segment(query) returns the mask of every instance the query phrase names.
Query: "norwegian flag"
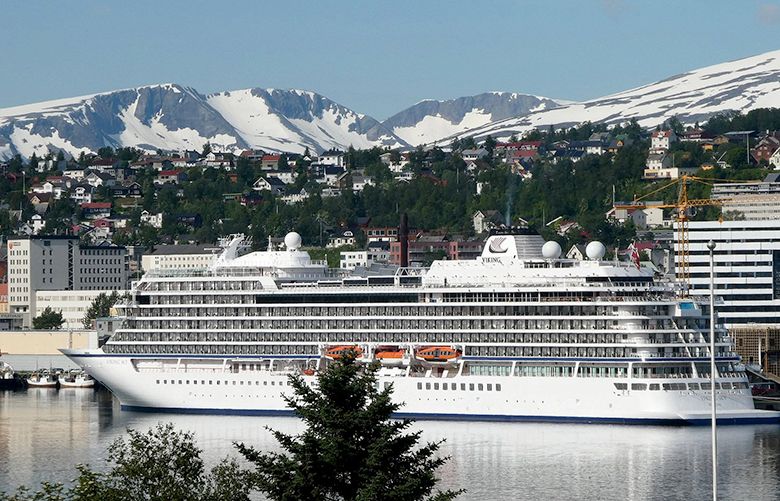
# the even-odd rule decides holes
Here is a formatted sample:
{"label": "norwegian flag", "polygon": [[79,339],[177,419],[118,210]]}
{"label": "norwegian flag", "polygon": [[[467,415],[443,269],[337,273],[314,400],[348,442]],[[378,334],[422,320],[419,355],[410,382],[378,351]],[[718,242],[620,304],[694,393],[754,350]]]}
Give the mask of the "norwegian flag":
{"label": "norwegian flag", "polygon": [[630,259],[639,270],[640,268],[640,257],[639,252],[633,241],[628,247],[629,255]]}

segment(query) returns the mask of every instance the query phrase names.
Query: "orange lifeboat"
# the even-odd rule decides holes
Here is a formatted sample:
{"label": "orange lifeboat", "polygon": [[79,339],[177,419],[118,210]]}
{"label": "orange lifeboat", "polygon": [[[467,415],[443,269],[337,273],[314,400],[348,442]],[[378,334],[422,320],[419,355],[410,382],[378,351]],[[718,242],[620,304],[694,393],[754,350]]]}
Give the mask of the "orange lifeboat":
{"label": "orange lifeboat", "polygon": [[398,365],[402,364],[406,350],[393,346],[384,346],[376,348],[375,352],[375,359],[386,365]]}
{"label": "orange lifeboat", "polygon": [[416,358],[429,362],[453,362],[461,356],[461,351],[448,346],[434,346],[417,349],[416,353]]}
{"label": "orange lifeboat", "polygon": [[307,376],[312,376],[315,374],[315,370],[310,368],[308,368],[303,370],[303,374]]}
{"label": "orange lifeboat", "polygon": [[363,355],[363,350],[359,346],[353,345],[341,345],[327,348],[325,352],[325,357],[329,358],[333,360],[337,360],[343,357],[348,353],[354,353],[355,358],[359,358]]}

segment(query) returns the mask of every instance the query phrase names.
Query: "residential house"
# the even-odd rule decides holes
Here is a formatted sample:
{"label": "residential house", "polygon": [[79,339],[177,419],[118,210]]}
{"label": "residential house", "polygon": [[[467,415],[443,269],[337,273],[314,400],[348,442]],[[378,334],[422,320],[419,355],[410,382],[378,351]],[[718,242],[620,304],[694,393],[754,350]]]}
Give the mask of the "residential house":
{"label": "residential house", "polygon": [[672,156],[663,151],[659,151],[655,152],[651,152],[648,156],[643,176],[644,179],[677,179],[684,174],[693,174],[697,169],[694,167],[685,168],[673,166],[673,161]]}
{"label": "residential house", "polygon": [[277,177],[286,184],[293,184],[296,178],[295,173],[292,167],[288,165],[280,167],[278,167],[272,174]]}
{"label": "residential house", "polygon": [[769,160],[769,165],[770,165],[775,169],[780,169],[780,148],[773,153]]}
{"label": "residential house", "polygon": [[159,172],[155,180],[154,179],[154,184],[160,185],[171,184],[177,185],[183,182],[187,179],[186,173],[180,169],[173,169],[171,170],[164,170]]}
{"label": "residential house", "polygon": [[354,246],[356,242],[355,235],[352,230],[345,230],[336,235],[329,238],[326,248],[336,248],[346,246]]}
{"label": "residential house", "polygon": [[710,142],[714,139],[713,135],[706,132],[702,129],[699,128],[695,129],[688,130],[682,133],[678,139],[682,142],[690,142],[699,143]]}
{"label": "residential house", "polygon": [[58,200],[61,198],[66,187],[62,177],[52,177],[41,183],[34,184],[31,188],[32,193],[47,193],[52,195],[53,199]]}
{"label": "residential house", "polygon": [[109,174],[93,171],[91,171],[85,176],[84,180],[86,183],[96,188],[101,186],[112,187],[115,183],[115,178]]}
{"label": "residential house", "polygon": [[54,201],[54,196],[50,193],[32,193],[27,195],[30,202],[33,206],[36,213],[40,214],[44,214],[48,210],[48,206]]}
{"label": "residential house", "polygon": [[301,188],[300,192],[288,194],[281,197],[282,201],[289,205],[300,203],[309,198],[309,195],[305,188]]}
{"label": "residential house", "polygon": [[90,163],[89,161],[88,169],[93,171],[102,172],[113,167],[119,161],[114,158],[107,158],[95,157]]}
{"label": "residential house", "polygon": [[677,137],[674,131],[668,130],[664,130],[660,131],[654,131],[651,135],[651,150],[669,150],[672,143],[677,141]]}
{"label": "residential house", "polygon": [[568,259],[572,259],[581,261],[586,259],[587,254],[586,253],[586,246],[583,244],[573,244],[565,256]]}
{"label": "residential house", "polygon": [[276,170],[279,165],[279,161],[281,158],[281,154],[266,154],[261,157],[261,169],[266,171],[271,170]]}
{"label": "residential house", "polygon": [[92,202],[94,187],[88,184],[79,184],[71,187],[69,194],[70,199],[79,205],[83,203],[88,203]]}
{"label": "residential house", "polygon": [[142,186],[137,182],[133,181],[129,181],[122,184],[113,186],[112,191],[114,197],[123,198],[141,198],[143,195]]}
{"label": "residential house", "polygon": [[477,148],[475,149],[466,149],[462,150],[461,155],[462,159],[466,162],[480,160],[486,158],[489,154],[487,150],[483,148]]}
{"label": "residential house", "polygon": [[780,148],[780,139],[777,138],[771,135],[767,135],[759,141],[751,151],[751,155],[757,164],[762,161],[768,163],[770,159]]}
{"label": "residential house", "polygon": [[36,234],[36,235],[42,231],[46,224],[43,218],[40,214],[34,214],[30,219],[27,224],[31,230],[32,234]]}
{"label": "residential house", "polygon": [[77,165],[69,166],[63,172],[63,176],[74,180],[78,182],[82,180],[85,175],[85,171],[82,167]]}
{"label": "residential house", "polygon": [[209,167],[224,168],[229,169],[234,167],[234,154],[226,152],[211,152],[205,156],[205,165]]}
{"label": "residential house", "polygon": [[253,149],[249,150],[244,150],[240,155],[241,158],[244,158],[251,162],[260,162],[267,154],[264,150],[258,149]]}
{"label": "residential house", "polygon": [[258,191],[270,191],[274,195],[280,195],[284,193],[286,188],[286,184],[277,177],[273,176],[264,177],[266,178],[261,177],[257,179],[253,185],[253,190]]}
{"label": "residential house", "polygon": [[476,234],[482,234],[502,224],[504,217],[498,210],[477,210],[472,217],[474,230]]}
{"label": "residential house", "polygon": [[380,155],[380,159],[389,169],[392,173],[397,174],[401,173],[410,162],[410,153],[406,152],[399,153],[397,152],[388,152]]}
{"label": "residential house", "polygon": [[350,189],[354,192],[362,192],[366,185],[374,185],[374,181],[373,178],[365,176],[362,171],[353,171],[349,172],[344,172],[338,177],[336,185],[342,190],[346,189]]}
{"label": "residential house", "polygon": [[345,157],[344,152],[336,149],[331,149],[317,156],[317,163],[328,166],[336,166],[341,168],[345,167]]}
{"label": "residential house", "polygon": [[90,202],[88,203],[82,203],[80,206],[85,219],[93,220],[103,218],[109,218],[111,214],[111,210],[112,204],[109,202]]}

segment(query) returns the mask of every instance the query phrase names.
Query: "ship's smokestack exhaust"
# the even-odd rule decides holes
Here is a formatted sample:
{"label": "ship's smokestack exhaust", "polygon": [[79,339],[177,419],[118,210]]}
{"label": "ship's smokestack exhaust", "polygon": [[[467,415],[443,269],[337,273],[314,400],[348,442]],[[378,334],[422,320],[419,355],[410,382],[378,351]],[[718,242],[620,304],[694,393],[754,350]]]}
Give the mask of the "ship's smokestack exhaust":
{"label": "ship's smokestack exhaust", "polygon": [[409,232],[408,225],[408,218],[407,213],[404,212],[401,216],[399,231],[400,251],[400,267],[408,267],[408,236]]}

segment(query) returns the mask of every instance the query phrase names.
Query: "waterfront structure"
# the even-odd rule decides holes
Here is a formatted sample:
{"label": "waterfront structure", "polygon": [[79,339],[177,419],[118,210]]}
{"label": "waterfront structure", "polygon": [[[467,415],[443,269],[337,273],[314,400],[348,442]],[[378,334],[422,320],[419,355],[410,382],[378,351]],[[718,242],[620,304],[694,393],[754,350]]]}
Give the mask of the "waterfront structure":
{"label": "waterfront structure", "polygon": [[[435,261],[429,269],[400,268],[393,274],[338,275],[300,249],[301,237],[293,232],[285,238],[286,249],[242,254],[243,236],[233,236],[211,268],[203,270],[158,270],[146,274],[120,308],[124,323],[101,349],[62,351],[114,392],[125,409],[274,414],[289,412],[282,396],[292,392],[287,376],[298,373],[307,384],[315,384],[316,373],[349,351],[356,354],[359,363],[379,362],[378,385],[383,388],[393,383],[395,398],[404,403],[399,415],[435,418],[685,424],[709,424],[709,364],[708,321],[696,301],[677,299],[671,286],[654,280],[652,270],[638,269],[632,264],[603,261],[605,246],[593,241],[587,248],[588,261],[560,259],[561,248],[526,230],[491,234],[477,260]],[[745,374],[725,332],[717,328],[717,407],[720,421],[728,423],[778,421],[780,413],[755,410]]]}
{"label": "waterfront structure", "polygon": [[13,237],[8,240],[8,292],[10,313],[21,315],[23,326],[30,326],[37,309],[36,300],[38,291],[126,290],[128,286],[126,248],[106,243],[86,246],[80,245],[78,237],[72,236],[52,236],[32,235],[25,237]]}
{"label": "waterfront structure", "polygon": [[[61,313],[64,321],[62,329],[83,329],[83,320],[87,311],[97,297],[101,294],[111,295],[114,290],[57,290],[55,291],[37,291],[35,304],[36,310],[34,316],[38,316],[48,307],[53,311]],[[121,294],[125,291],[121,290],[117,293]]]}
{"label": "waterfront structure", "polygon": [[220,249],[218,246],[210,245],[179,244],[175,245],[163,245],[157,246],[149,253],[143,255],[141,259],[141,266],[144,273],[160,270],[183,269],[205,269],[212,265]]}

